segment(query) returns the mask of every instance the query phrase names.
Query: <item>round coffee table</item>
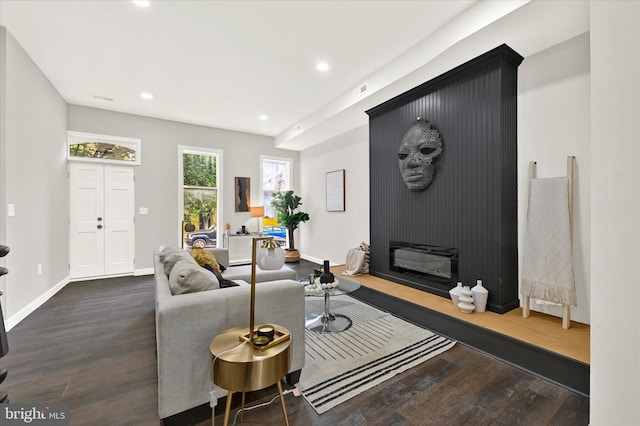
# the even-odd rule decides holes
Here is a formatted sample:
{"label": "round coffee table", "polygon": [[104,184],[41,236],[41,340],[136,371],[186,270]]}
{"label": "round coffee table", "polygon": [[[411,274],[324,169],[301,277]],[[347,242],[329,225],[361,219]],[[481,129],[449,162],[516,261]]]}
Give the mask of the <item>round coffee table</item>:
{"label": "round coffee table", "polygon": [[360,288],[361,284],[354,280],[341,277],[335,279],[339,282],[339,287],[322,291],[318,293],[304,293],[309,297],[324,297],[324,312],[311,314],[305,317],[305,324],[306,328],[313,331],[325,333],[332,332],[341,332],[346,330],[351,327],[352,323],[351,319],[345,315],[330,312],[330,296],[344,295],[352,292]]}

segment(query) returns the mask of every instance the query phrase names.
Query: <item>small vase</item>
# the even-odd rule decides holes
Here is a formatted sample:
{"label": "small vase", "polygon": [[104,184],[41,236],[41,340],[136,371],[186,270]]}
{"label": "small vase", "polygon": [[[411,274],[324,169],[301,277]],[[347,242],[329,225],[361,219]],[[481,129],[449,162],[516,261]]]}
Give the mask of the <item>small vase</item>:
{"label": "small vase", "polygon": [[477,280],[477,284],[471,290],[473,294],[474,303],[476,312],[485,312],[488,298],[488,291],[482,284],[482,280]]}
{"label": "small vase", "polygon": [[450,296],[453,303],[456,307],[458,306],[460,293],[462,289],[462,282],[458,282],[456,287],[452,288],[454,289],[449,290]]}
{"label": "small vase", "polygon": [[330,272],[329,261],[325,259],[324,264],[324,270],[320,277],[320,283],[333,283],[335,280],[334,274]]}
{"label": "small vase", "polygon": [[468,286],[464,286],[461,291],[461,295],[459,297],[459,301],[458,306],[463,313],[470,313],[474,311],[475,307],[473,303],[473,294],[471,290],[470,290]]}

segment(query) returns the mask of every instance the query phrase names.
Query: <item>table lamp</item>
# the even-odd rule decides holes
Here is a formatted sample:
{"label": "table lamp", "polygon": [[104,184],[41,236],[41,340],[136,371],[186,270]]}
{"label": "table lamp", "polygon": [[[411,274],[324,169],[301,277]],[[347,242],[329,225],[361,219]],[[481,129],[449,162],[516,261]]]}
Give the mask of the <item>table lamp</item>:
{"label": "table lamp", "polygon": [[[252,237],[251,285],[250,308],[250,317],[249,332],[240,336],[240,339],[246,341],[257,349],[264,350],[290,338],[290,334],[285,331],[279,330],[278,326],[273,326],[273,338],[268,340],[256,333],[255,320],[255,306],[256,268],[257,266],[264,270],[276,270],[282,268],[285,262],[285,256],[281,247],[270,237]],[[262,240],[263,242],[259,250],[257,250],[257,243]]]}
{"label": "table lamp", "polygon": [[[250,215],[253,219],[253,217],[262,218],[264,215],[264,206],[254,206],[250,207]],[[257,232],[260,233],[260,219],[258,219],[258,227]]]}

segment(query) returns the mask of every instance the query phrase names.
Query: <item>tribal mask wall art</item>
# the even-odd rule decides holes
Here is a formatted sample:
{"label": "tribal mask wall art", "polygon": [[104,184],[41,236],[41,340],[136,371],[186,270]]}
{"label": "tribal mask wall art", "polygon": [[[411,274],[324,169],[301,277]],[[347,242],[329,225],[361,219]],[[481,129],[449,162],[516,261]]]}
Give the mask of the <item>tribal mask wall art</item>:
{"label": "tribal mask wall art", "polygon": [[403,137],[398,153],[398,161],[399,167],[402,177],[410,191],[420,191],[426,189],[430,184],[434,178],[435,168],[434,162],[442,152],[443,148],[443,142],[440,132],[431,124],[427,121],[418,117],[408,130]]}

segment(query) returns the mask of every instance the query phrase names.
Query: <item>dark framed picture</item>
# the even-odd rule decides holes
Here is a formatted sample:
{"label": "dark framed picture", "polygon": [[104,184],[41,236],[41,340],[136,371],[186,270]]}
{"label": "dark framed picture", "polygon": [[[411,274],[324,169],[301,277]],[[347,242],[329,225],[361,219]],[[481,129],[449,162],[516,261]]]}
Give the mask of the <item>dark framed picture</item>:
{"label": "dark framed picture", "polygon": [[235,177],[235,212],[249,212],[250,200],[250,177]]}

